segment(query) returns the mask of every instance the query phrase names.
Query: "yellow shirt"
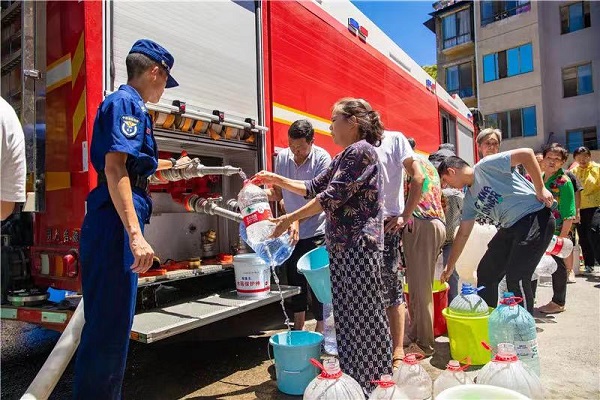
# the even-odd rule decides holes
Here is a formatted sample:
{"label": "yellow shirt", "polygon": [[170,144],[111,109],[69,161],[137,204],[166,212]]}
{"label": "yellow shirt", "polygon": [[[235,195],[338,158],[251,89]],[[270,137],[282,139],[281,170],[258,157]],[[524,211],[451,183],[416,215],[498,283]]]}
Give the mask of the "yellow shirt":
{"label": "yellow shirt", "polygon": [[572,171],[580,181],[583,187],[583,191],[581,193],[581,202],[580,209],[599,207],[600,205],[600,164],[591,161],[585,169],[578,166],[572,169]]}

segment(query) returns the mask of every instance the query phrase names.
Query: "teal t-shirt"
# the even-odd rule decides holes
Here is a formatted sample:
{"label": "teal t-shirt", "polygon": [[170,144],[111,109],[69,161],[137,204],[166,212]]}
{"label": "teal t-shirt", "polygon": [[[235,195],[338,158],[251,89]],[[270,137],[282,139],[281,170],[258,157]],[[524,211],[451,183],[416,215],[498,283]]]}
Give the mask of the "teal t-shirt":
{"label": "teal t-shirt", "polygon": [[474,166],[474,184],[468,188],[465,196],[462,220],[472,220],[479,216],[485,216],[500,224],[504,228],[508,228],[525,216],[544,208],[544,204],[537,199],[534,186],[520,174],[511,168],[511,155],[508,151],[484,158]]}

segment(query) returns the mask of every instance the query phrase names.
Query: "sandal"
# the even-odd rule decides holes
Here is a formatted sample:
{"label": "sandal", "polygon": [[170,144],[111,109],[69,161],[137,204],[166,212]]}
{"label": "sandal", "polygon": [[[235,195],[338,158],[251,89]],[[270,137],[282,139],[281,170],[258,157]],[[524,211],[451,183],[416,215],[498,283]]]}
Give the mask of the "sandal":
{"label": "sandal", "polygon": [[403,355],[401,356],[394,356],[393,359],[393,369],[398,369],[401,364],[401,363],[405,356]]}

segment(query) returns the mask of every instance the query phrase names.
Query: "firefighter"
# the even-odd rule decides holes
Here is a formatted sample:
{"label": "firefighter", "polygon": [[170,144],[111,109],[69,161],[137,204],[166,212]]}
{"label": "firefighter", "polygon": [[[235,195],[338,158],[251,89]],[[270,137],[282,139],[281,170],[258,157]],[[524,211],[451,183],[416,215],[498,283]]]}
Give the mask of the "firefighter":
{"label": "firefighter", "polygon": [[175,59],[168,51],[151,40],[139,40],[132,47],[126,59],[128,82],[106,98],[99,107],[94,124],[91,148],[91,161],[98,174],[98,185],[87,197],[87,212],[81,230],[80,252],[85,321],[75,367],[74,399],[120,399],[130,334],[135,310],[138,274],[148,270],[152,265],[154,252],[143,236],[143,225],[148,223],[151,213],[151,202],[148,192],[148,177],[157,170],[177,168],[178,160],[159,160],[150,116],[145,106],[145,102],[158,102],[165,89],[179,85],[170,74]]}

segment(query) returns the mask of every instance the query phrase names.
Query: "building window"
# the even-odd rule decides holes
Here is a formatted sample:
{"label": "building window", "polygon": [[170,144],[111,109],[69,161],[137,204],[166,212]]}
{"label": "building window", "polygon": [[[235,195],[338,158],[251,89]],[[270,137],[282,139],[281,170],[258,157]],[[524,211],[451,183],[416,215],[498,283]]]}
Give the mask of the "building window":
{"label": "building window", "polygon": [[590,11],[590,1],[583,1],[560,7],[561,23],[561,34],[564,34],[577,31],[591,26]]}
{"label": "building window", "polygon": [[472,41],[471,26],[471,14],[470,9],[466,9],[447,16],[442,19],[443,41],[443,47],[444,49]]}
{"label": "building window", "polygon": [[511,110],[487,115],[485,119],[485,126],[488,127],[497,128],[501,130],[503,139],[510,139],[508,138],[535,136],[537,135],[536,110],[536,106],[534,106],[524,108]]}
{"label": "building window", "polygon": [[449,94],[458,94],[459,97],[464,98],[473,97],[472,65],[471,61],[463,64],[448,67],[446,70],[446,89]]}
{"label": "building window", "polygon": [[584,146],[591,150],[600,150],[600,141],[598,137],[597,131],[595,127],[590,128],[586,128],[568,131],[567,132],[567,145],[569,152],[573,152],[575,150],[579,147]]}
{"label": "building window", "polygon": [[482,26],[519,14],[530,11],[531,7],[529,0],[511,1],[490,1],[484,0],[480,2],[481,6],[481,24]]}
{"label": "building window", "polygon": [[533,71],[533,63],[532,44],[528,43],[517,47],[495,53],[484,55],[483,60],[483,64],[484,82],[488,82]]}
{"label": "building window", "polygon": [[563,88],[564,98],[587,94],[593,92],[592,71],[592,67],[591,63],[581,65],[567,68],[564,68],[562,72],[563,80]]}

